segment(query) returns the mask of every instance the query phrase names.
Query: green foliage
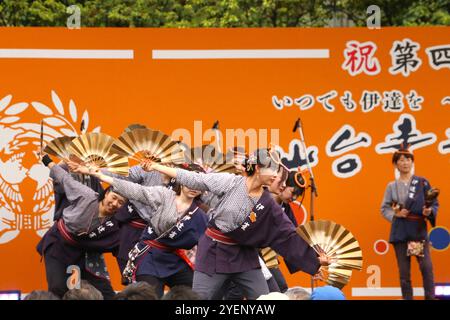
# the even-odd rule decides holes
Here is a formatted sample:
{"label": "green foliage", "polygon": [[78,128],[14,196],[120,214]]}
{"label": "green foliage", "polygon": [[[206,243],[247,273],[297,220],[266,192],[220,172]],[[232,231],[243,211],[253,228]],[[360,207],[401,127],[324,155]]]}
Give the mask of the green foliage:
{"label": "green foliage", "polygon": [[69,5],[78,5],[81,11],[81,24],[85,27],[173,27],[177,28],[198,27],[320,27],[329,26],[333,17],[350,19],[356,26],[365,26],[368,15],[366,11],[369,5],[378,5],[381,9],[381,26],[450,25],[450,0],[326,0],[322,1],[306,0],[119,0],[0,0],[0,26],[65,26],[69,15],[66,10]]}

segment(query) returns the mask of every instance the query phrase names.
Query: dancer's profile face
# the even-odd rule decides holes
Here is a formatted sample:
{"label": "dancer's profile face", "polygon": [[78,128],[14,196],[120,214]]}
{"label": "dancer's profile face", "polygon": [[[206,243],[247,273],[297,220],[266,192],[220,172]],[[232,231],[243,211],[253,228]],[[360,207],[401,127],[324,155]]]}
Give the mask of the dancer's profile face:
{"label": "dancer's profile face", "polygon": [[281,200],[281,201],[289,203],[288,202],[296,201],[297,195],[294,195],[294,187],[286,187],[283,191],[279,196]]}
{"label": "dancer's profile face", "polygon": [[275,179],[271,185],[269,187],[269,191],[274,194],[279,195],[282,193],[286,186],[285,181],[285,177],[282,170],[279,170],[279,171]]}
{"label": "dancer's profile face", "polygon": [[261,168],[258,166],[256,166],[257,173],[260,181],[262,185],[264,185],[269,186],[273,184],[277,178],[278,173],[277,172],[278,170],[274,168],[268,167],[270,168]]}

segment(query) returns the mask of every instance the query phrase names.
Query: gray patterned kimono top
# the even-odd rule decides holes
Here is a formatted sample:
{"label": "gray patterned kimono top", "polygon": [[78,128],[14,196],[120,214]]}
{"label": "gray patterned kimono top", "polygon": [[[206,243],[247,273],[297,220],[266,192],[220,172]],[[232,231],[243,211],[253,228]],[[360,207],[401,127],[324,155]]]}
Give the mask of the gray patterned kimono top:
{"label": "gray patterned kimono top", "polygon": [[[224,233],[234,230],[240,226],[244,221],[258,201],[260,197],[250,197],[248,194],[245,177],[227,173],[199,173],[180,169],[176,169],[176,178],[179,183],[195,190],[203,191],[207,191],[216,195],[218,197],[209,197],[209,199],[215,201],[214,207],[209,212],[210,217],[214,220],[216,226]],[[211,203],[206,204],[211,205]]]}

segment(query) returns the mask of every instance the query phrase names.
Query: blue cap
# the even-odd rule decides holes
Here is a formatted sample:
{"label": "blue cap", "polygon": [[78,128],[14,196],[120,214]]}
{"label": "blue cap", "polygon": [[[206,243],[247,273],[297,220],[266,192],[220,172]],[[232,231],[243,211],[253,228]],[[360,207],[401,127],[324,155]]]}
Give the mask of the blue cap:
{"label": "blue cap", "polygon": [[341,290],[335,287],[331,286],[325,286],[321,287],[315,288],[311,295],[311,300],[345,300],[345,297]]}

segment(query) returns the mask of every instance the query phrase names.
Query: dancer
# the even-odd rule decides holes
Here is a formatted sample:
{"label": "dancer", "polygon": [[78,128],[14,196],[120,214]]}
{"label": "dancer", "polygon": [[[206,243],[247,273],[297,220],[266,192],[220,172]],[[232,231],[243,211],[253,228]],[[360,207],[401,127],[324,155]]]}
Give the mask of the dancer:
{"label": "dancer", "polygon": [[102,293],[105,299],[112,299],[115,294],[111,286],[102,253],[107,252],[115,253],[119,243],[118,222],[112,217],[127,200],[109,188],[100,194],[76,180],[60,166],[55,164],[47,154],[41,160],[50,170],[50,176],[62,189],[69,203],[62,211],[61,216],[46,233],[37,246],[38,251],[44,259],[46,268],[46,273],[49,291],[61,297],[68,290],[67,281],[69,274],[66,273],[69,266],[79,266],[81,273],[81,278],[88,280],[93,277],[104,279],[103,282],[92,282]]}
{"label": "dancer", "polygon": [[[144,231],[140,240],[130,252],[128,263],[124,271],[124,275],[128,282],[137,281],[144,281],[155,286],[157,295],[162,298],[164,291],[164,284],[170,287],[181,285],[192,287],[194,267],[184,252],[194,247],[205,230],[207,225],[207,217],[205,213],[198,205],[196,199],[202,193],[182,185],[175,186],[174,191],[162,186],[149,187],[137,184],[121,179],[110,177],[98,170],[90,174],[95,174],[97,178],[109,184],[120,194],[128,199],[136,201],[146,206],[147,210],[140,212],[141,216],[148,224]],[[199,166],[192,164],[183,166],[186,170],[199,172],[204,170]],[[78,171],[86,169],[79,168]]]}
{"label": "dancer", "polygon": [[280,161],[276,159],[277,155],[267,149],[259,149],[246,161],[246,177],[225,173],[211,173],[207,174],[192,172],[181,169],[170,168],[154,162],[147,164],[146,169],[155,170],[174,178],[181,184],[193,189],[212,192],[218,196],[218,203],[210,214],[211,218],[206,231],[199,241],[196,258],[196,265],[193,289],[204,298],[210,299],[226,280],[230,279],[242,288],[247,299],[255,299],[261,295],[269,292],[268,287],[260,268],[257,248],[270,246],[284,257],[290,272],[295,272],[301,270],[313,275],[317,274],[321,264],[329,264],[329,259],[324,256],[318,257],[314,250],[297,234],[294,226],[284,213],[279,205],[275,203],[269,192],[263,188],[273,182],[277,175]]}

